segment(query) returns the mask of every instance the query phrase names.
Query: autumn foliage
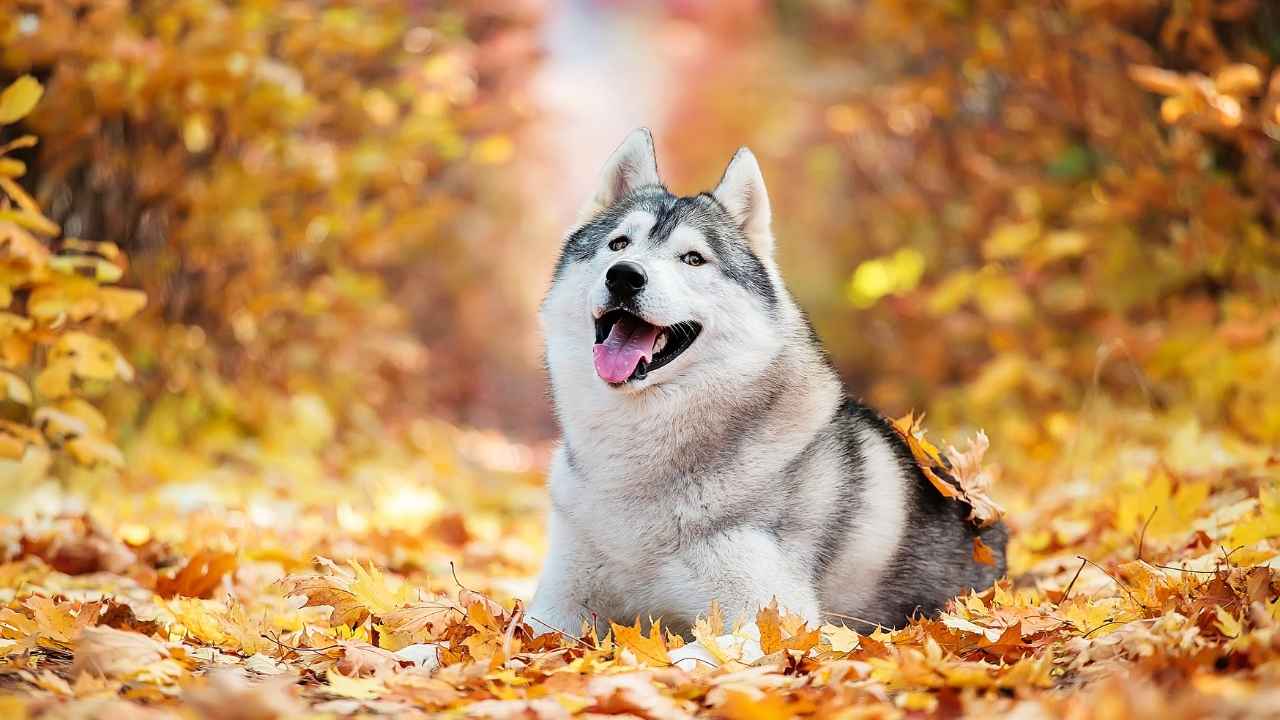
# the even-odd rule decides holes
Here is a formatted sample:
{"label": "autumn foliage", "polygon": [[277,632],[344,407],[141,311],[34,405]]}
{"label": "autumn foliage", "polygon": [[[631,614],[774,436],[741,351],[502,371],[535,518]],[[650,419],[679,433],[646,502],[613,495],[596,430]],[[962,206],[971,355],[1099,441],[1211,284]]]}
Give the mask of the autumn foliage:
{"label": "autumn foliage", "polygon": [[[837,616],[814,628],[774,606],[748,618],[723,618],[716,607],[683,639],[646,622],[543,633],[525,611],[543,545],[541,470],[547,447],[456,422],[482,386],[500,386],[494,413],[527,437],[547,436],[534,362],[511,358],[511,335],[530,332],[529,318],[512,318],[506,250],[542,229],[517,195],[513,169],[551,175],[525,131],[540,111],[529,95],[548,9],[540,3],[40,0],[0,5],[0,717],[278,717],[364,715],[720,717],[1263,717],[1280,704],[1280,9],[1262,0],[1144,0],[664,3],[644,10],[655,52],[672,65],[661,162],[676,190],[693,189],[744,140],[760,158],[770,187],[783,270],[854,391],[888,412],[939,493],[968,503],[978,524],[1003,516],[1010,527],[1009,577],[897,630]],[[696,642],[713,661],[676,661]]]}

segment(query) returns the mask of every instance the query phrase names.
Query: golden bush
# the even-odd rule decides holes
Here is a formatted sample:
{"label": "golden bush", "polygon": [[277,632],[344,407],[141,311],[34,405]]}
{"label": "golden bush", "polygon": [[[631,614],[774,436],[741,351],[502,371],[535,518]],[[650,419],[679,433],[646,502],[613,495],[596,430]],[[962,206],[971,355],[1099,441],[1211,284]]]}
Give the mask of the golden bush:
{"label": "golden bush", "polygon": [[[122,465],[123,459],[108,434],[106,419],[87,399],[98,395],[113,382],[133,379],[133,368],[110,341],[94,333],[101,325],[121,323],[140,312],[147,300],[141,291],[110,286],[122,277],[126,261],[116,244],[62,236],[62,228],[46,216],[37,201],[16,182],[26,173],[26,164],[11,153],[38,145],[36,136],[23,134],[0,145],[0,301],[0,381],[3,385],[0,426],[0,462],[9,467],[6,476],[41,473],[54,458],[50,451],[59,452],[80,463]],[[44,91],[37,79],[25,74],[0,92],[0,128],[21,121],[39,102]]]}

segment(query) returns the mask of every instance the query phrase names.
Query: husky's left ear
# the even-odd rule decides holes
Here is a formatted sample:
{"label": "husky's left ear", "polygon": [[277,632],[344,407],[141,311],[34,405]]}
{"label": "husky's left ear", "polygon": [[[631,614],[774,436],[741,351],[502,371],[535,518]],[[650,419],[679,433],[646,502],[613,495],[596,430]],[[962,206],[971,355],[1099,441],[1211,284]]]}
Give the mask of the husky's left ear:
{"label": "husky's left ear", "polygon": [[757,160],[748,148],[742,147],[736,152],[726,169],[722,178],[712,194],[724,206],[743,232],[756,255],[762,258],[769,258],[773,255],[774,239],[770,228],[771,220],[771,208],[765,185]]}

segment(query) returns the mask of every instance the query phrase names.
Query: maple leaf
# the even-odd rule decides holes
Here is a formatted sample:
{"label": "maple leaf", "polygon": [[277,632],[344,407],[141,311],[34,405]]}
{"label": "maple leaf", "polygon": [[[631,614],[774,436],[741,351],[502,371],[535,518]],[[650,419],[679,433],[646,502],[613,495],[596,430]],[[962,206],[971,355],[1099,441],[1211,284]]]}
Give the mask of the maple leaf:
{"label": "maple leaf", "polygon": [[821,628],[823,636],[834,652],[841,653],[847,653],[856,650],[860,645],[860,635],[855,631],[845,626],[825,625]]}
{"label": "maple leaf", "polygon": [[961,498],[961,491],[938,474],[945,474],[946,466],[937,448],[926,439],[922,424],[923,415],[917,418],[912,412],[905,416],[892,421],[892,425],[906,442],[923,474],[944,497],[953,498]]}
{"label": "maple leaf", "polygon": [[965,502],[970,508],[969,520],[981,528],[994,524],[1005,514],[1005,510],[989,496],[989,492],[995,478],[992,470],[983,468],[982,460],[990,444],[985,432],[979,431],[963,452],[948,444],[945,455],[928,440],[922,424],[923,416],[917,417],[912,412],[890,423],[908,445],[922,473],[943,496]]}
{"label": "maple leaf", "polygon": [[713,600],[706,616],[700,616],[695,622],[691,632],[698,644],[705,649],[715,663],[719,665],[738,659],[718,641],[725,628],[725,622],[722,609],[717,601]]}
{"label": "maple leaf", "polygon": [[763,652],[767,655],[784,650],[793,650],[804,653],[817,646],[821,638],[820,629],[806,630],[803,619],[796,615],[789,613],[785,615],[780,611],[776,598],[769,605],[761,609],[757,615],[756,622],[760,635],[760,645]]}
{"label": "maple leaf", "polygon": [[667,644],[661,632],[661,620],[653,620],[648,637],[642,632],[639,618],[633,626],[622,626],[610,622],[611,629],[615,643],[624,648],[631,650],[639,660],[645,664],[667,666],[671,665]]}
{"label": "maple leaf", "polygon": [[390,651],[367,643],[356,641],[344,641],[339,643],[342,654],[335,667],[340,674],[351,677],[360,677],[387,674],[400,669],[402,660]]}
{"label": "maple leaf", "polygon": [[971,506],[969,520],[981,527],[987,527],[999,521],[1006,513],[1005,509],[991,498],[989,493],[996,478],[994,471],[983,468],[982,461],[989,446],[989,441],[985,432],[980,431],[970,440],[967,449],[961,451],[948,444],[946,450],[946,457],[949,461],[951,476],[958,485],[962,499]]}
{"label": "maple leaf", "polygon": [[443,637],[449,626],[466,618],[466,613],[451,603],[438,601],[413,603],[385,613],[381,617],[380,628],[386,633],[399,638],[405,645],[410,644],[435,641]]}
{"label": "maple leaf", "polygon": [[101,607],[100,603],[79,603],[71,601],[56,602],[52,599],[40,596],[32,596],[22,603],[31,617],[9,608],[0,609],[0,637],[16,641],[13,649],[17,651],[29,650],[41,646],[70,646],[82,629],[97,622]]}
{"label": "maple leaf", "polygon": [[334,626],[357,626],[372,616],[377,617],[403,607],[413,600],[413,589],[403,583],[393,587],[385,575],[371,564],[366,568],[352,561],[347,569],[341,568],[326,558],[317,558],[317,562],[327,573],[287,577],[277,583],[284,596],[304,596],[307,600],[303,607],[331,606],[330,623]]}

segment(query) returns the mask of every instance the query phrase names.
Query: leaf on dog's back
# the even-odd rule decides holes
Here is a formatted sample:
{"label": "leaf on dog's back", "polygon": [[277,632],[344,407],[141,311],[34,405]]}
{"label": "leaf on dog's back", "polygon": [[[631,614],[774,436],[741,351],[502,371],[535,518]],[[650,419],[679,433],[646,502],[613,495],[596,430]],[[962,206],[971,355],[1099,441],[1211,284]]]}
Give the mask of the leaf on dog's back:
{"label": "leaf on dog's back", "polygon": [[991,498],[989,494],[997,475],[994,469],[983,466],[982,461],[989,446],[989,441],[986,433],[980,430],[970,441],[965,450],[961,451],[948,444],[945,454],[950,463],[951,475],[959,485],[963,498],[971,507],[970,520],[982,527],[987,527],[997,522],[1006,513],[1005,509]]}
{"label": "leaf on dog's back", "polygon": [[979,564],[991,566],[996,564],[996,560],[993,551],[978,537],[973,537],[973,560]]}
{"label": "leaf on dog's back", "polygon": [[969,520],[981,528],[997,523],[1006,511],[990,497],[989,492],[994,479],[994,472],[982,466],[982,460],[989,445],[988,437],[980,430],[963,452],[948,444],[945,454],[927,440],[922,423],[923,418],[910,413],[890,423],[907,444],[923,474],[944,497],[960,500],[970,505]]}
{"label": "leaf on dog's back", "polygon": [[936,447],[926,439],[922,424],[923,416],[917,417],[912,412],[905,416],[892,421],[892,425],[906,442],[923,474],[944,497],[953,498],[961,498],[960,490],[941,477],[934,469],[945,472],[945,463]]}

